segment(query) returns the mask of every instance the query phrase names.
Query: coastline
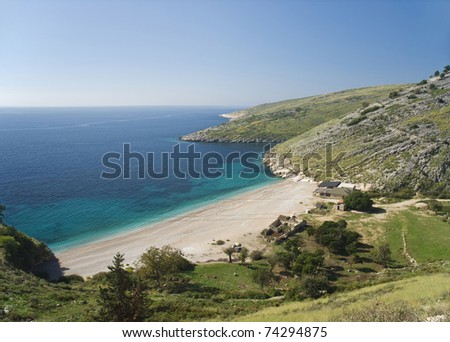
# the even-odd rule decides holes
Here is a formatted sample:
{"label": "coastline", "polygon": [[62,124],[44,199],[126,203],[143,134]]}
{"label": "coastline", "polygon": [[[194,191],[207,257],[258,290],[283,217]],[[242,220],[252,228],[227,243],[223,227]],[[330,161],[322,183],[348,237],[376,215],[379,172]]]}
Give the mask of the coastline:
{"label": "coastline", "polygon": [[281,214],[290,215],[303,213],[313,205],[314,201],[312,192],[315,188],[315,183],[303,182],[295,182],[291,180],[283,180],[221,200],[165,220],[94,242],[64,250],[55,254],[66,274],[77,274],[86,277],[102,271],[106,271],[114,255],[118,252],[125,253],[125,262],[132,265],[147,248],[154,246],[170,245],[183,251],[188,259],[194,262],[204,262],[222,259],[226,257],[222,250],[224,246],[212,245],[215,240],[224,240],[228,245],[238,241],[251,250],[263,247],[260,232]]}

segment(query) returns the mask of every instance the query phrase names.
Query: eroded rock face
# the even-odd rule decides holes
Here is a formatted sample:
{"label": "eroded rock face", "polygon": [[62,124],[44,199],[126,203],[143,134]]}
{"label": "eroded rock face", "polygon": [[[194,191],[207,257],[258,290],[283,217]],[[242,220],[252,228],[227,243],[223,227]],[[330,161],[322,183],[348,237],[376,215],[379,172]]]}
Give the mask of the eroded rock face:
{"label": "eroded rock face", "polygon": [[[275,147],[271,152],[266,154],[264,161],[275,175],[298,175],[302,178],[311,177],[318,179],[328,178],[324,175],[325,145],[331,145],[335,154],[341,153],[345,154],[339,163],[345,174],[333,174],[330,178],[355,183],[362,189],[375,188],[383,190],[393,190],[403,187],[410,187],[417,190],[435,183],[450,184],[449,174],[450,158],[450,135],[449,131],[450,113],[450,74],[443,79],[435,79],[424,85],[416,85],[402,91],[393,99],[388,99],[351,113],[334,123],[321,125],[315,129]],[[314,160],[307,165],[303,165],[305,156],[317,154],[323,157],[322,163]],[[430,90],[430,83],[436,85],[436,90]]]}

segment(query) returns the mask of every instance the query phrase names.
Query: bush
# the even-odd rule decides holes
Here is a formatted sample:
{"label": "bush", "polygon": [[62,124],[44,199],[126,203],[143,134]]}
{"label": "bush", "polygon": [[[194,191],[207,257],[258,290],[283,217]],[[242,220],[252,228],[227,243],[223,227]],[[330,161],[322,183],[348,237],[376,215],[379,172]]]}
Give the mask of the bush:
{"label": "bush", "polygon": [[412,199],[416,195],[416,191],[414,189],[410,188],[401,188],[389,194],[388,196],[392,198],[401,199]]}
{"label": "bush", "polygon": [[431,89],[432,91],[437,89],[437,86],[434,84],[430,84],[429,87],[430,91]]}
{"label": "bush", "polygon": [[389,98],[393,99],[398,97],[399,95],[400,94],[396,91],[389,93]]}
{"label": "bush", "polygon": [[264,257],[263,252],[260,250],[255,250],[251,252],[250,255],[251,260],[254,261],[262,260]]}
{"label": "bush", "polygon": [[380,108],[382,107],[378,106],[371,106],[373,107],[369,107],[365,109],[361,112],[361,115],[363,115],[367,114],[371,112],[373,112],[379,109]]}
{"label": "bush", "polygon": [[73,275],[69,275],[61,277],[58,281],[58,282],[67,283],[65,284],[80,282],[84,282],[84,278],[82,276],[75,274],[71,274]]}
{"label": "bush", "polygon": [[353,210],[365,212],[368,212],[372,210],[373,202],[368,194],[360,191],[356,190],[344,198],[344,202],[346,206],[349,210]]}
{"label": "bush", "polygon": [[387,266],[391,259],[391,251],[389,245],[385,244],[378,246],[377,247],[374,252],[375,254],[375,258],[376,262],[384,266],[385,267]]}
{"label": "bush", "polygon": [[252,277],[253,281],[259,285],[260,285],[261,289],[269,285],[273,277],[272,272],[266,269],[257,268],[252,274]]}
{"label": "bush", "polygon": [[364,115],[360,115],[359,117],[354,118],[347,123],[348,126],[352,126],[357,124],[363,121],[368,118]]}
{"label": "bush", "polygon": [[289,289],[286,293],[285,298],[289,300],[302,300],[306,298],[312,298],[316,299],[326,294],[330,289],[329,282],[327,276],[323,274],[318,275],[302,277],[301,281],[295,281],[291,283]]}
{"label": "bush", "polygon": [[437,69],[434,74],[435,77],[436,75],[436,77],[440,75],[440,73]]}
{"label": "bush", "polygon": [[424,85],[428,83],[427,80],[423,80],[421,81],[416,85]]}
{"label": "bush", "polygon": [[218,240],[214,243],[217,245],[224,245],[225,243],[226,242],[222,240]]}

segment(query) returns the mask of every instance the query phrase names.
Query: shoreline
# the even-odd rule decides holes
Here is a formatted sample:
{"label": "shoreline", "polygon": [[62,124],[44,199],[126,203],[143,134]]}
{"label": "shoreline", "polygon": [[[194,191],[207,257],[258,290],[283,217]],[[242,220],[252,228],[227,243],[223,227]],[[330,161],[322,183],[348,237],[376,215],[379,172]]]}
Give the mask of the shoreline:
{"label": "shoreline", "polygon": [[[56,255],[65,274],[78,274],[85,277],[107,270],[107,266],[111,264],[113,256],[118,252],[125,253],[125,262],[131,265],[151,246],[159,247],[166,245],[181,249],[189,260],[196,262],[214,261],[227,257],[222,251],[224,247],[238,241],[251,250],[263,247],[260,232],[272,222],[281,214],[290,215],[303,213],[312,206],[316,200],[311,193],[316,187],[315,183],[287,180],[274,183],[266,185],[257,189],[253,189],[173,217],[168,219],[97,241],[57,252]],[[226,241],[225,246],[211,245],[216,240]]]}

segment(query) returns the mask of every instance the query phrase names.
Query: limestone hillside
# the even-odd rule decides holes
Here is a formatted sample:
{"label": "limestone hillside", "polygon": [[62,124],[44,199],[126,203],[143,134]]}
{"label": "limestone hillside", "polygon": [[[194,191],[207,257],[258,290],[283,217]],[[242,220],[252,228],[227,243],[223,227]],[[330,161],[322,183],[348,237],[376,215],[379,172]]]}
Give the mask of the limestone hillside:
{"label": "limestone hillside", "polygon": [[[266,155],[266,161],[273,171],[278,172],[282,171],[284,175],[298,174],[302,177],[309,177],[322,180],[334,178],[357,183],[362,183],[379,190],[394,191],[406,188],[429,195],[448,197],[450,193],[449,185],[450,147],[450,74],[447,72],[412,86],[408,86],[399,91],[391,92],[389,96],[353,111],[339,119],[322,124],[296,137],[276,146],[270,155]],[[328,166],[328,174],[325,159],[325,147],[327,143],[334,159],[338,156],[338,164],[342,170]],[[307,161],[304,156],[314,156]]]}
{"label": "limestone hillside", "polygon": [[316,126],[331,120],[339,118],[359,108],[365,103],[371,103],[386,98],[390,92],[398,91],[401,86],[380,86],[348,90],[334,93],[261,105],[224,116],[232,118],[229,122],[181,137],[182,140],[191,141],[218,142],[282,142],[306,132]]}

